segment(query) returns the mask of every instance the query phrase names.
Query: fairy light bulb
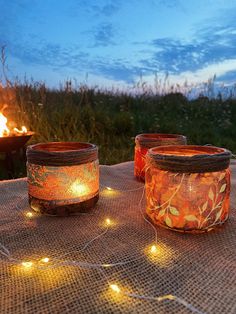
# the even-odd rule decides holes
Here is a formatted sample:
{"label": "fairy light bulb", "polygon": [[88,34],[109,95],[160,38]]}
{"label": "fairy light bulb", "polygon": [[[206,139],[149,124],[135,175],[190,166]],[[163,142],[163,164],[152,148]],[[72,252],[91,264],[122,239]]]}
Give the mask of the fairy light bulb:
{"label": "fairy light bulb", "polygon": [[110,191],[113,189],[110,187],[106,187],[107,190]]}
{"label": "fairy light bulb", "polygon": [[32,267],[33,265],[33,263],[29,261],[25,261],[21,263],[23,264],[22,265],[23,267],[28,269]]}
{"label": "fairy light bulb", "polygon": [[120,289],[117,284],[111,284],[110,287],[114,292],[119,293],[120,293],[121,290]]}
{"label": "fairy light bulb", "polygon": [[105,221],[107,226],[110,226],[111,225],[111,221],[108,217]]}
{"label": "fairy light bulb", "polygon": [[45,257],[41,259],[41,262],[46,263],[47,263],[51,260],[47,257]]}
{"label": "fairy light bulb", "polygon": [[111,267],[111,264],[103,264],[102,266],[106,268]]}
{"label": "fairy light bulb", "polygon": [[152,254],[156,254],[158,251],[158,249],[156,245],[152,245],[150,251]]}
{"label": "fairy light bulb", "polygon": [[27,212],[26,215],[27,218],[32,218],[33,217],[33,213],[31,212]]}

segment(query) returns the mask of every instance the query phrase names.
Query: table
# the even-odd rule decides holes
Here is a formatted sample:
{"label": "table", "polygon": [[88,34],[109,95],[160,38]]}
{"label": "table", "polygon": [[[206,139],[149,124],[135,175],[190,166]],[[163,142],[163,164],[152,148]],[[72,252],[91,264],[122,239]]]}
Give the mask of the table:
{"label": "table", "polygon": [[[1,313],[44,313],[186,313],[236,313],[236,178],[236,163],[232,164],[232,173],[231,215],[225,226],[214,232],[198,235],[181,234],[161,228],[156,228],[158,247],[157,256],[153,257],[149,254],[149,249],[155,240],[155,231],[143,218],[142,213],[145,208],[145,202],[142,198],[143,184],[133,179],[133,162],[129,162],[111,166],[101,166],[101,188],[100,199],[96,207],[90,212],[71,217],[52,217],[35,215],[31,218],[25,214],[29,211],[26,178],[0,182],[0,251],[0,283]],[[178,299],[172,299],[153,300],[152,297],[171,295]],[[121,289],[119,294],[109,287],[114,283]],[[48,264],[40,261],[43,257],[50,257]],[[21,261],[30,261],[34,264],[22,266]],[[107,267],[110,263],[117,263],[115,267]],[[106,226],[106,218],[110,219],[111,224]],[[102,263],[105,267],[95,266]],[[107,186],[113,189],[108,191]]]}

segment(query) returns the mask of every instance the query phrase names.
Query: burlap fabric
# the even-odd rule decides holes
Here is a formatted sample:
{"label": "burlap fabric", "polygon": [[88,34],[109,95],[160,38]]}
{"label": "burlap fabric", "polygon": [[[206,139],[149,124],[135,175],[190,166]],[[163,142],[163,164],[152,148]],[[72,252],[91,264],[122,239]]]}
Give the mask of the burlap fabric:
{"label": "burlap fabric", "polygon": [[[133,177],[133,163],[124,163],[113,166],[101,166],[101,184],[124,191],[108,191],[101,188],[101,196],[96,208],[87,214],[64,218],[39,216],[30,220],[23,215],[28,210],[27,187],[25,179],[0,182],[0,242],[7,247],[14,258],[36,261],[45,256],[62,260],[77,261],[96,263],[112,263],[136,260],[129,264],[104,269],[105,276],[96,269],[86,269],[70,266],[63,266],[46,269],[36,269],[24,270],[21,266],[9,264],[4,256],[0,256],[0,308],[2,313],[121,313],[190,313],[190,310],[174,301],[168,300],[160,302],[148,300],[135,299],[122,295],[116,296],[110,289],[107,281],[118,284],[122,290],[140,295],[155,296],[171,294],[183,299],[203,313],[236,313],[236,170],[236,164],[232,165],[233,170],[230,220],[216,232],[197,235],[181,234],[161,228],[157,228],[159,251],[158,256],[153,259],[147,254],[147,248],[155,241],[153,229],[142,217],[138,204],[142,195],[142,189],[135,191],[127,191],[141,187],[143,183],[136,181]],[[78,252],[86,243],[104,230],[103,221],[108,217],[116,223],[101,237],[90,244],[84,252]],[[143,200],[141,208],[145,211],[145,201]]]}

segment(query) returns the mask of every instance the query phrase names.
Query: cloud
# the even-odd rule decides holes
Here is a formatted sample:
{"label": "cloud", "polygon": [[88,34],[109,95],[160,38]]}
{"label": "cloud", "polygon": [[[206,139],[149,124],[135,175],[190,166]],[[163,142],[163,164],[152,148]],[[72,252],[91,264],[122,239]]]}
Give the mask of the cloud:
{"label": "cloud", "polygon": [[153,0],[153,2],[152,0],[153,4],[159,5],[169,8],[182,7],[181,1],[179,0],[167,0],[169,1],[163,0]]}
{"label": "cloud", "polygon": [[192,71],[186,71],[179,74],[181,75],[174,75],[172,78],[176,81],[182,81],[182,82],[187,79],[192,82],[195,83],[199,83],[203,81],[207,81],[210,77],[216,76],[220,81],[224,78],[228,80],[229,79],[228,75],[232,76],[232,74],[236,72],[236,58],[234,59],[230,59],[215,63],[212,63],[208,65],[191,72]]}
{"label": "cloud", "polygon": [[33,46],[26,42],[19,44],[8,43],[6,53],[20,60],[27,65],[36,65],[52,67],[55,69],[67,68],[76,69],[86,68],[89,58],[89,54],[79,50],[79,46],[72,46],[64,47],[58,44],[49,43],[47,42],[39,41]]}
{"label": "cloud", "polygon": [[235,67],[233,70],[232,68],[225,73],[217,76],[217,80],[221,82],[226,82],[230,84],[236,84],[236,71]]}
{"label": "cloud", "polygon": [[[89,10],[89,15],[85,15],[87,19],[92,19],[80,32],[78,36],[81,46],[77,44],[69,44],[58,37],[58,42],[52,37],[53,42],[47,37],[37,32],[40,37],[25,36],[19,26],[19,37],[17,15],[30,8],[30,0],[22,0],[24,6],[20,9],[16,0],[12,0],[11,5],[12,10],[9,10],[9,5],[4,4],[5,0],[3,1],[4,17],[8,12],[13,12],[5,22],[0,24],[0,45],[6,43],[8,52],[13,56],[23,61],[25,65],[46,66],[65,73],[72,71],[79,73],[88,72],[98,76],[128,83],[133,83],[140,75],[147,76],[151,75],[155,72],[162,74],[167,72],[176,79],[188,78],[192,80],[204,80],[216,74],[219,80],[233,80],[235,72],[236,48],[236,26],[235,11],[222,13],[220,19],[205,21],[195,32],[190,40],[171,38],[155,38],[151,41],[145,41],[145,37],[138,43],[123,42],[120,34],[122,21],[115,26],[116,20],[110,20],[111,16],[116,14],[121,8],[121,1],[116,2],[101,0],[97,2],[88,0],[72,1],[77,7],[76,15],[79,9],[81,16]],[[157,6],[179,7],[183,1],[173,0],[168,1],[160,0],[151,0]],[[113,52],[113,46],[117,46],[121,50]],[[135,4],[139,0],[130,0]],[[85,31],[86,27],[90,27],[89,31]],[[122,57],[118,57],[121,51]],[[41,39],[48,38],[48,41]]]}
{"label": "cloud", "polygon": [[112,59],[106,60],[99,56],[92,58],[89,53],[79,51],[79,47],[77,46],[64,47],[58,44],[54,44],[41,41],[37,45],[33,47],[29,44],[25,43],[21,45],[17,44],[15,45],[9,44],[7,51],[8,53],[30,67],[34,66],[36,67],[40,66],[45,67],[45,65],[48,69],[53,69],[53,71],[73,73],[80,76],[88,73],[109,79],[127,83],[133,83],[136,77],[141,75],[142,71],[145,71],[145,67],[140,68],[133,66],[122,60]]}
{"label": "cloud", "polygon": [[189,41],[179,39],[167,38],[157,38],[145,45],[150,47],[148,58],[140,58],[140,64],[150,69],[155,69],[160,72],[168,72],[173,75],[179,75],[183,73],[187,74],[194,73],[194,77],[198,77],[202,75],[202,77],[217,75],[226,77],[227,73],[231,71],[231,66],[234,67],[234,61],[236,58],[236,20],[234,19],[216,27],[207,25],[195,32],[193,39]]}
{"label": "cloud", "polygon": [[112,15],[116,14],[118,11],[120,7],[118,2],[114,3],[110,2],[112,3],[105,4],[99,11],[101,15],[102,14],[109,17]]}
{"label": "cloud", "polygon": [[111,16],[116,14],[120,9],[121,8],[121,4],[120,0],[116,0],[116,2],[104,0],[97,1],[97,4],[92,4],[87,0],[83,0],[79,2],[80,3],[75,2],[72,7],[73,14],[79,7],[79,9],[83,8],[87,13],[92,14],[94,18],[102,17],[106,17],[110,18]]}
{"label": "cloud", "polygon": [[135,81],[136,77],[141,75],[141,69],[137,67],[133,66],[129,66],[125,65],[123,62],[115,61],[111,62],[113,63],[109,63],[101,62],[101,60],[96,64],[95,73],[99,74],[105,77],[113,80],[117,80],[125,82],[129,84],[133,84]]}
{"label": "cloud", "polygon": [[93,36],[94,42],[94,47],[103,46],[115,45],[116,44],[114,38],[116,35],[116,33],[112,23],[103,23],[99,25],[93,30],[89,33]]}

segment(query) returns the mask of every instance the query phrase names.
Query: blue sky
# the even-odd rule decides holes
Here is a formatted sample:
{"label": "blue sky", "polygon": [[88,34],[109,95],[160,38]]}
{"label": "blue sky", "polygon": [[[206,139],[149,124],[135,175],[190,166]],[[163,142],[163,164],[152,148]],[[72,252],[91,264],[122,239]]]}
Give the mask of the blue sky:
{"label": "blue sky", "polygon": [[48,85],[55,86],[69,78],[75,78],[79,84],[85,82],[102,86],[121,86],[132,85],[141,78],[151,84],[154,80],[155,73],[160,79],[168,72],[171,81],[181,83],[187,80],[194,83],[205,81],[216,73],[218,81],[228,84],[236,82],[236,0],[106,0],[10,0],[0,0],[1,15],[0,28],[0,45],[6,45],[9,69],[12,76],[25,77],[32,77],[36,80],[46,81]]}

